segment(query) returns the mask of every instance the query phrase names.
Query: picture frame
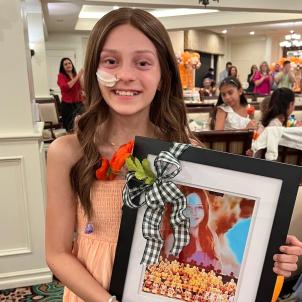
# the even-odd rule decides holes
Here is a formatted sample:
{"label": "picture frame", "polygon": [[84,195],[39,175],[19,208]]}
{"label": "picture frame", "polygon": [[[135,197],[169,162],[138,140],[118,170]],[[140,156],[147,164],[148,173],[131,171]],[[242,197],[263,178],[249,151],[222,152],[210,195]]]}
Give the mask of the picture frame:
{"label": "picture frame", "polygon": [[[179,159],[183,170],[172,180],[183,187],[194,188],[198,191],[203,191],[214,200],[214,196],[222,195],[226,205],[228,200],[234,199],[241,200],[238,208],[242,209],[242,200],[249,200],[252,210],[249,217],[250,222],[247,232],[237,275],[233,274],[234,269],[228,273],[222,273],[221,267],[227,267],[223,261],[219,261],[220,269],[214,268],[215,276],[223,280],[227,277],[223,286],[228,286],[236,279],[236,289],[232,297],[228,301],[237,302],[241,301],[250,302],[271,301],[277,276],[273,271],[273,255],[279,252],[279,247],[285,242],[302,174],[302,167],[283,164],[190,146],[181,155]],[[124,205],[122,215],[121,224],[109,292],[117,296],[118,301],[125,302],[131,302],[198,301],[196,289],[187,286],[186,292],[191,295],[191,300],[169,295],[162,289],[163,293],[146,287],[146,278],[150,273],[147,267],[140,264],[146,241],[142,234],[142,222],[145,208],[132,209]],[[133,155],[141,160],[147,158],[152,163],[157,155],[162,151],[168,151],[172,143],[148,138],[136,137]],[[191,268],[191,263],[185,262],[180,266]],[[221,233],[215,231],[215,236],[220,239]],[[170,265],[173,260],[163,259]],[[189,291],[196,295],[196,301],[192,295]],[[205,271],[200,268],[198,274]],[[183,286],[182,293],[186,290]],[[209,274],[213,272],[205,270]]]}

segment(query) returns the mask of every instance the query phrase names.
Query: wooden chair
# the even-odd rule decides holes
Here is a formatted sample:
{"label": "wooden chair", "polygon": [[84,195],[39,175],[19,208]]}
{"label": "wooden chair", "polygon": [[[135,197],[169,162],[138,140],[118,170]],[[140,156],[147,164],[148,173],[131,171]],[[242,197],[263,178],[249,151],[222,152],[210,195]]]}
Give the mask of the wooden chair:
{"label": "wooden chair", "polygon": [[246,155],[246,150],[250,149],[253,136],[253,130],[212,130],[208,131],[194,132],[194,134],[207,148],[219,151],[222,151],[237,154]]}
{"label": "wooden chair", "polygon": [[63,128],[60,118],[59,113],[59,108],[58,108],[56,100],[52,97],[50,98],[36,99],[35,101],[38,107],[40,118],[40,120],[44,122],[44,126],[43,135],[44,142],[50,142],[57,138],[57,137],[67,134],[66,129]]}
{"label": "wooden chair", "polygon": [[[284,146],[279,145],[278,148],[278,157],[276,161],[289,164],[295,165],[302,166],[302,150],[292,148]],[[259,157],[263,159],[265,159],[266,149],[262,149],[258,151],[257,152],[257,157]]]}

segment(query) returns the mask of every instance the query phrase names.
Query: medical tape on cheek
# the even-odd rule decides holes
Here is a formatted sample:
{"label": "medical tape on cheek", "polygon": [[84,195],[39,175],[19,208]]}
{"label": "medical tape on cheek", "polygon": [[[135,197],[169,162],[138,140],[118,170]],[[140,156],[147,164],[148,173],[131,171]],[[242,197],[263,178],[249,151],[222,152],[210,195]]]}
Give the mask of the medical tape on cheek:
{"label": "medical tape on cheek", "polygon": [[111,87],[115,86],[115,85],[119,80],[116,76],[106,72],[98,70],[96,73],[97,78],[100,84],[101,84],[107,87]]}

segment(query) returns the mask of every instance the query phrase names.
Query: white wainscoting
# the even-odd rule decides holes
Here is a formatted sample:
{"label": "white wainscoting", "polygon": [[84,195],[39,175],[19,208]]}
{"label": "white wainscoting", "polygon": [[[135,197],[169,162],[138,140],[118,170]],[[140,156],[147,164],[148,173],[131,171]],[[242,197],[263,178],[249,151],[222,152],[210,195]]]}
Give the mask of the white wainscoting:
{"label": "white wainscoting", "polygon": [[4,289],[50,282],[52,279],[52,275],[45,261],[44,238],[45,208],[45,153],[41,136],[33,135],[24,136],[23,134],[17,135],[15,133],[13,137],[6,135],[0,137],[0,237],[0,290]]}

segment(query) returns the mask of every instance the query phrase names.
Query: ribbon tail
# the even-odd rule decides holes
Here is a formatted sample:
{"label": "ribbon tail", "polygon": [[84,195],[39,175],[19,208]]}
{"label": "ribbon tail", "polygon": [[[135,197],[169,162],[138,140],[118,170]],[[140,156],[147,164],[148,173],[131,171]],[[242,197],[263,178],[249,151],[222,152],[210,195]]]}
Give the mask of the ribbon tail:
{"label": "ribbon tail", "polygon": [[145,248],[141,262],[141,264],[147,264],[145,265],[153,264],[158,262],[161,250],[164,242],[160,234],[160,226],[162,215],[161,215],[163,211],[163,207],[159,207],[154,209],[147,207],[144,215],[142,232],[143,230],[143,237],[147,240]]}
{"label": "ribbon tail", "polygon": [[174,241],[173,246],[171,249],[170,254],[177,257],[179,256],[179,254],[185,246],[189,243],[190,239],[190,235],[188,230],[189,228],[189,221],[185,220],[182,224],[177,225],[173,227]]}
{"label": "ribbon tail", "polygon": [[186,208],[186,199],[182,193],[174,183],[170,183],[171,187],[174,196],[171,196],[172,212],[170,218],[170,223],[173,229],[174,238],[174,242],[170,252],[174,256],[178,256],[184,247],[189,243],[190,239],[189,228],[190,224],[189,219],[185,216],[183,212]]}

